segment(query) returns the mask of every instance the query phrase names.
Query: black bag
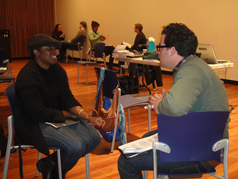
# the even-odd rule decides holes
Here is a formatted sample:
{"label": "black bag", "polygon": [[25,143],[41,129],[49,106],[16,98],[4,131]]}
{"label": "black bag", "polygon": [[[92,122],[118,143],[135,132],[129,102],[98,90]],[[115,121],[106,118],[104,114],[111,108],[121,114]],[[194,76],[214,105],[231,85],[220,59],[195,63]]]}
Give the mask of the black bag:
{"label": "black bag", "polygon": [[6,153],[7,141],[7,139],[6,134],[5,136],[1,123],[0,126],[0,158],[4,157]]}
{"label": "black bag", "polygon": [[120,86],[119,86],[121,90],[121,95],[130,94],[134,94],[139,93],[138,80],[137,78],[129,76],[120,76],[122,77],[118,77],[119,82]]}

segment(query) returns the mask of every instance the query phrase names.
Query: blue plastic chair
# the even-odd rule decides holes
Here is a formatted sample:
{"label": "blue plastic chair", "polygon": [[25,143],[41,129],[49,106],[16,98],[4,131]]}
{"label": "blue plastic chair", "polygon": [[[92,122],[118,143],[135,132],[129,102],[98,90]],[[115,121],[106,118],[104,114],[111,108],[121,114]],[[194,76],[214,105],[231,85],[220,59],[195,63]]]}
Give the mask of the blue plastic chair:
{"label": "blue plastic chair", "polygon": [[[148,105],[148,96],[136,97],[135,97],[131,95],[130,94],[121,96],[121,91],[119,87],[118,90],[118,105],[117,113],[120,111],[119,110],[119,104],[121,104],[122,105],[124,109],[128,109],[128,133],[130,133],[130,111],[129,109],[136,106],[143,106]],[[113,98],[113,92],[116,87],[117,87],[118,83],[118,79],[116,74],[115,71],[105,69],[105,74],[103,86],[103,96],[107,97],[111,99]],[[148,108],[148,128],[150,132],[151,126],[151,110],[152,109]],[[98,79],[100,75],[101,68],[97,67],[95,67],[95,71],[97,76]],[[113,152],[115,140],[115,137],[113,137],[111,152]],[[116,123],[117,124],[119,114],[117,114],[116,120],[115,124]],[[116,130],[116,126],[117,126],[116,124],[115,126],[114,132]]]}
{"label": "blue plastic chair", "polygon": [[[103,84],[103,96],[109,98],[109,99],[113,99],[114,94],[114,90],[117,88],[118,88],[117,103],[116,116],[115,120],[115,124],[114,131],[116,131],[118,125],[120,108],[121,101],[121,92],[120,88],[117,87],[118,83],[117,76],[115,72],[107,69],[106,68],[104,73],[105,73],[103,81],[101,84],[102,86]],[[111,153],[112,153],[114,148],[116,136],[116,132],[114,132],[112,142],[111,149]],[[95,72],[98,79],[99,79],[101,71],[101,68],[97,67],[95,67]]]}
{"label": "blue plastic chair", "polygon": [[[159,153],[160,162],[175,162],[198,161],[220,161],[221,150],[224,149],[223,164],[223,168],[224,176],[220,176],[214,173],[216,172],[215,168],[209,172],[199,173],[194,173],[195,175],[199,174],[203,174],[207,173],[214,176],[218,178],[228,179],[228,169],[227,165],[228,155],[229,139],[223,139],[223,135],[229,114],[229,111],[209,111],[207,112],[191,112],[186,115],[179,117],[174,117],[166,116],[162,114],[157,114],[158,130],[159,142],[154,142],[153,145],[154,174],[154,179],[156,179],[158,174],[161,175],[161,179],[166,175],[187,175],[185,174],[165,173],[157,172],[157,154]],[[189,175],[194,175],[192,174],[186,174]]]}

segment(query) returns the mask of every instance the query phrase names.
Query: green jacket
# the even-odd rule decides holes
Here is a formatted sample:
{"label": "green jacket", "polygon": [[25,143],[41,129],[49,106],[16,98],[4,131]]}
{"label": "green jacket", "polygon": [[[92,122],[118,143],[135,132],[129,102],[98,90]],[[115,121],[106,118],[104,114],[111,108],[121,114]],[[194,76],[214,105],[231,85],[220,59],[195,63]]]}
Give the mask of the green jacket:
{"label": "green jacket", "polygon": [[[201,59],[197,57],[191,57],[183,64],[178,71],[173,74],[174,80],[171,88],[163,99],[158,106],[158,112],[166,115],[173,116],[181,116],[186,114],[191,111],[229,111],[229,106],[227,93],[222,81],[218,78],[211,68]],[[227,125],[224,133],[224,137],[228,139],[228,125]]]}
{"label": "green jacket", "polygon": [[105,40],[106,39],[100,38],[101,33],[100,35],[100,31],[99,33],[98,30],[96,34],[93,30],[90,30],[89,33],[89,39],[91,43],[92,49],[94,49],[96,43],[99,43]]}

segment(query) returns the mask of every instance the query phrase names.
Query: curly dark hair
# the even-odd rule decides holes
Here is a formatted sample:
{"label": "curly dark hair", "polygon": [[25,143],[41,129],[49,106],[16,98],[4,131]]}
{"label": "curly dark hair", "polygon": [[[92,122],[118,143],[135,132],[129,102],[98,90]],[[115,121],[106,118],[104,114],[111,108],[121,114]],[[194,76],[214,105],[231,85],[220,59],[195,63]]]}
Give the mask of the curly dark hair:
{"label": "curly dark hair", "polygon": [[165,44],[165,45],[170,47],[174,46],[180,56],[187,57],[190,55],[195,55],[198,44],[198,41],[196,36],[192,30],[191,30],[185,25],[181,23],[172,23],[167,26],[164,26],[163,29],[162,34],[166,34],[164,42]]}
{"label": "curly dark hair", "polygon": [[100,26],[100,24],[96,21],[92,21],[91,24],[92,27]]}

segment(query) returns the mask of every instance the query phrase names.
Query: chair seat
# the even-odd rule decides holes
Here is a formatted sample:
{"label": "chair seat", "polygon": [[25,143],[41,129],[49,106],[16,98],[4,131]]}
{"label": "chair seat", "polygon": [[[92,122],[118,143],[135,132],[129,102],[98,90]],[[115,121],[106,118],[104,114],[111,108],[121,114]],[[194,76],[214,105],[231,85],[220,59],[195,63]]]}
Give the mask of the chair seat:
{"label": "chair seat", "polygon": [[98,65],[98,63],[97,62],[85,61],[77,61],[78,64],[87,65]]}
{"label": "chair seat", "polygon": [[1,75],[0,78],[0,83],[9,82],[15,81],[15,77],[14,79],[13,75]]}
{"label": "chair seat", "polygon": [[[130,108],[138,106],[145,106],[149,104],[149,98],[152,96],[147,94],[141,93],[137,94],[129,94],[121,96],[121,103],[123,107],[123,108],[128,110],[128,133],[130,133]],[[148,131],[152,130],[151,129],[151,108],[147,108],[148,112]]]}
{"label": "chair seat", "polygon": [[78,65],[77,70],[77,83],[79,83],[79,65],[81,64],[82,65],[86,65],[86,85],[88,85],[88,66],[94,66],[92,65],[96,66],[100,64],[99,63],[92,61],[77,61]]}

